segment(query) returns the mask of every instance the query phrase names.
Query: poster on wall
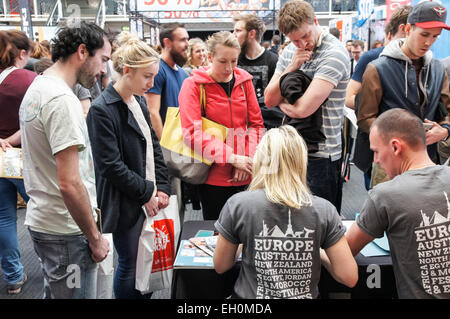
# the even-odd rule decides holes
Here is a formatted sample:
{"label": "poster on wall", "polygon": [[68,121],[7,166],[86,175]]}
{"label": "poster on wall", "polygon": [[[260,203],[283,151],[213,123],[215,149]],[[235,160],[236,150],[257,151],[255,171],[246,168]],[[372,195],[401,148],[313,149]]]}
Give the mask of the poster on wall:
{"label": "poster on wall", "polygon": [[385,35],[384,31],[385,25],[386,24],[385,20],[373,20],[375,21],[371,21],[370,28],[370,43],[368,44],[368,48],[371,49],[374,42],[378,40],[379,41],[384,42]]}
{"label": "poster on wall", "polygon": [[392,14],[395,9],[400,6],[411,5],[411,0],[386,0],[386,22],[388,22],[389,21]]}
{"label": "poster on wall", "polygon": [[147,17],[157,20],[162,23],[180,22],[184,23],[215,22],[231,22],[234,15],[245,12],[256,13],[261,17],[269,15],[273,15],[273,9],[279,7],[280,1],[262,0],[136,0],[137,10],[141,12]]}
{"label": "poster on wall", "polygon": [[357,25],[358,27],[362,27],[371,16],[374,12],[374,8],[375,8],[374,4],[374,0],[358,0],[358,18]]}

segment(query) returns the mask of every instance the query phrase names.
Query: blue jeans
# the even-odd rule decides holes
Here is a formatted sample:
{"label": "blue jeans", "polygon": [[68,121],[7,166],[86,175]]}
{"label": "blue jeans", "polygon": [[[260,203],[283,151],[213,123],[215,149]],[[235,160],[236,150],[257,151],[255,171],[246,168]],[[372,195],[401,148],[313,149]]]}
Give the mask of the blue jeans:
{"label": "blue jeans", "polygon": [[142,295],[139,291],[135,289],[136,264],[139,240],[145,218],[143,212],[134,226],[126,231],[113,233],[113,240],[115,248],[118,254],[118,264],[114,279],[114,291],[116,299],[150,299],[152,294],[153,293]]}
{"label": "blue jeans", "polygon": [[50,296],[46,295],[45,298],[64,299],[96,299],[97,271],[97,265],[91,258],[91,253],[87,239],[82,235],[59,235],[47,234],[30,230],[29,231],[34,244],[35,251],[40,259],[46,283],[46,294],[50,293]]}
{"label": "blue jeans", "polygon": [[22,280],[23,274],[23,266],[20,261],[20,252],[17,234],[17,193],[19,192],[24,201],[28,202],[29,198],[25,191],[23,180],[19,179],[12,179],[0,178],[0,253],[1,265],[7,284],[14,284]]}
{"label": "blue jeans", "polygon": [[309,157],[308,160],[307,174],[308,186],[313,194],[328,200],[336,207],[338,207],[338,187],[339,177],[341,165],[341,160],[333,161],[329,158],[325,158]]}

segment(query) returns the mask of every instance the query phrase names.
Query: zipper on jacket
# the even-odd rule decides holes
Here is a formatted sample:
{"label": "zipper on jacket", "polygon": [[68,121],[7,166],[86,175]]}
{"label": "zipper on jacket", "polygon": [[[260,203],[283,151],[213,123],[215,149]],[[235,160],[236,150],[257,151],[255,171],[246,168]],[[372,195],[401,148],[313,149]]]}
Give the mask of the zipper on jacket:
{"label": "zipper on jacket", "polygon": [[228,97],[230,109],[230,114],[231,124],[231,128],[233,128],[233,123],[232,108],[231,97]]}

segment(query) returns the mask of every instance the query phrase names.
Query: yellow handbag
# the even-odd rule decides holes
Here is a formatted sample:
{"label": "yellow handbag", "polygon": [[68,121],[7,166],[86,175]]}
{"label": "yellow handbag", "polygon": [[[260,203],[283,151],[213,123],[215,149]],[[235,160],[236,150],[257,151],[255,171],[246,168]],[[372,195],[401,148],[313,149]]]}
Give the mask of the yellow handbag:
{"label": "yellow handbag", "polygon": [[[179,111],[179,107],[168,107],[160,143],[166,164],[170,175],[177,177],[190,184],[202,184],[206,182],[212,162],[196,152],[189,146],[184,143],[182,134],[182,130]],[[202,130],[215,137],[223,142],[226,138],[228,128],[210,120],[205,117],[206,101],[206,92],[203,84],[200,84],[200,104],[202,108]]]}

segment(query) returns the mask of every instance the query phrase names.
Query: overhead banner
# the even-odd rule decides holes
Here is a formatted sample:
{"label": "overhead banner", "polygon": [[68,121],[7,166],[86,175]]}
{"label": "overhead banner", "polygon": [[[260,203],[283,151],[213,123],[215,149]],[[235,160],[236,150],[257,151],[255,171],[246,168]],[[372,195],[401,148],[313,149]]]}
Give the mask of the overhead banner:
{"label": "overhead banner", "polygon": [[22,31],[27,34],[28,37],[32,40],[34,39],[33,34],[33,28],[32,24],[30,8],[29,3],[27,0],[20,0],[18,1],[19,7],[19,12],[21,20],[21,31]]}
{"label": "overhead banner", "polygon": [[147,17],[157,20],[161,23],[180,22],[184,23],[215,22],[231,22],[234,15],[245,12],[254,13],[261,17],[273,14],[274,7],[279,7],[280,0],[273,1],[271,0],[136,0],[136,9],[141,13]]}
{"label": "overhead banner", "polygon": [[358,27],[361,27],[370,17],[374,12],[375,11],[374,0],[358,0]]}
{"label": "overhead banner", "polygon": [[386,23],[389,22],[393,12],[394,12],[396,8],[400,6],[411,5],[411,0],[386,0]]}

